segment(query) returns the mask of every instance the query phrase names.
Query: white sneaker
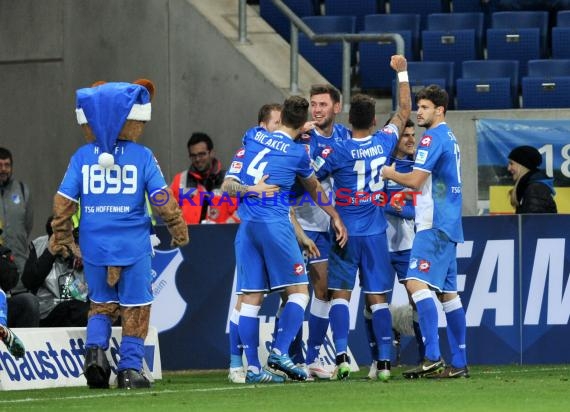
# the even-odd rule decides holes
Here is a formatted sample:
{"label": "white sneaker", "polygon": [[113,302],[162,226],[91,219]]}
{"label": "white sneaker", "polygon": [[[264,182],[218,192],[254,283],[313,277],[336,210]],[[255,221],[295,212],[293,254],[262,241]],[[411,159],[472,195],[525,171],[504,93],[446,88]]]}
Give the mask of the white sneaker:
{"label": "white sneaker", "polygon": [[308,365],[308,371],[310,376],[319,378],[320,379],[330,379],[332,376],[332,372],[318,357],[314,362]]}
{"label": "white sneaker", "polygon": [[235,368],[230,368],[229,370],[228,379],[231,383],[244,384],[245,384],[246,379],[246,375],[244,370],[243,367],[237,367]]}
{"label": "white sneaker", "polygon": [[368,379],[372,380],[376,380],[378,376],[378,372],[377,365],[376,361],[372,361],[369,372],[367,376]]}

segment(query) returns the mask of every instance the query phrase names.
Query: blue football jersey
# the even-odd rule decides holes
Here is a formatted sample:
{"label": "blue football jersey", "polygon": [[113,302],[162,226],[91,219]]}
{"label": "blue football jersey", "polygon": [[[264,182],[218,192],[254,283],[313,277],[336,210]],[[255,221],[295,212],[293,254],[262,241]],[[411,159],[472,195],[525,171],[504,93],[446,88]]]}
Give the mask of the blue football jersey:
{"label": "blue football jersey", "polygon": [[308,154],[304,146],[295,144],[291,137],[280,131],[270,133],[262,128],[252,128],[244,136],[244,146],[235,155],[225,177],[233,177],[246,185],[254,185],[265,175],[269,176],[265,183],[278,185],[280,189],[276,196],[270,198],[253,196],[241,193],[239,202],[238,213],[241,220],[263,222],[279,221],[289,217],[289,207],[293,204],[290,199],[292,187],[296,177],[307,178],[314,174]]}
{"label": "blue football jersey", "polygon": [[335,207],[343,220],[350,236],[363,236],[379,234],[386,231],[386,222],[383,209],[385,201],[384,182],[379,171],[388,161],[398,139],[398,132],[397,127],[391,124],[365,139],[350,139],[338,142],[326,151],[321,152],[317,159],[319,167],[319,174],[331,174],[334,180],[333,188],[336,198]]}
{"label": "blue football jersey", "polygon": [[100,147],[92,142],[78,149],[71,158],[67,171],[58,190],[59,194],[80,204],[81,212],[79,230],[79,241],[83,259],[90,264],[101,266],[129,266],[152,252],[149,238],[151,223],[145,203],[145,193],[151,194],[167,187],[164,177],[151,150],[142,145],[128,141],[118,140],[113,153],[116,164],[106,169],[98,165],[98,157],[101,152]]}
{"label": "blue football jersey", "polygon": [[[314,169],[318,169],[316,162],[319,154],[337,142],[351,138],[351,131],[343,125],[336,123],[333,127],[331,135],[327,137],[322,135],[315,129],[310,130],[308,133],[304,134],[296,141],[300,144],[304,144],[311,158]],[[306,230],[322,232],[328,232],[330,219],[328,215],[320,208],[312,203],[309,199],[303,198],[300,205],[295,208],[296,217],[301,226]],[[331,176],[320,176],[320,181],[324,191],[330,199],[330,201],[334,201],[333,188],[333,182]],[[294,190],[297,194],[301,194],[305,191],[298,183]]]}
{"label": "blue football jersey", "polygon": [[455,136],[446,123],[441,123],[436,127],[425,132],[420,140],[417,151],[414,168],[431,173],[421,190],[422,194],[417,197],[416,214],[416,223],[417,231],[433,228],[443,231],[453,242],[463,242],[462,218],[462,189],[460,165],[460,150]]}

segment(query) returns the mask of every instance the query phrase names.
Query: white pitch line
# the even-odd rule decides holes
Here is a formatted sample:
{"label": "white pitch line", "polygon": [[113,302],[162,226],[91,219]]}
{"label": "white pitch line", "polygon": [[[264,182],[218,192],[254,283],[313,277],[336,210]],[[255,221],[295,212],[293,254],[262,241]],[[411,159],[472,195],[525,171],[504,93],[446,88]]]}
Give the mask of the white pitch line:
{"label": "white pitch line", "polygon": [[200,388],[175,390],[167,389],[160,391],[113,391],[106,393],[87,395],[59,397],[48,397],[44,396],[36,398],[29,398],[10,400],[0,400],[0,405],[7,404],[12,404],[29,403],[41,401],[44,402],[54,400],[63,401],[67,400],[88,399],[115,397],[135,396],[161,394],[187,393],[196,392],[207,392],[228,391],[250,389],[254,389],[283,387],[286,385],[269,384],[271,385],[244,385],[228,387]]}

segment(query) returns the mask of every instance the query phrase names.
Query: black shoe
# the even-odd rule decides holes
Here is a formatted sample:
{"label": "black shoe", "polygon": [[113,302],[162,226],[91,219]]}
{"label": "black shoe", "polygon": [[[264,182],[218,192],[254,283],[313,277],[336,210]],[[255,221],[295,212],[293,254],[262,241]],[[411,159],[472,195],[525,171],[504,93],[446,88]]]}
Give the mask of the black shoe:
{"label": "black shoe", "polygon": [[90,348],[86,349],[84,369],[84,374],[90,389],[105,389],[109,388],[109,380],[111,372],[111,369],[106,356],[104,349],[98,348]]}
{"label": "black shoe", "polygon": [[426,377],[430,375],[441,373],[445,367],[444,361],[440,358],[439,360],[435,361],[430,360],[425,358],[423,362],[415,368],[408,370],[403,373],[404,378],[409,379],[414,379]]}
{"label": "black shoe", "polygon": [[150,388],[151,384],[149,380],[143,375],[139,372],[133,369],[127,369],[118,372],[117,380],[118,388],[125,389],[129,389]]}
{"label": "black shoe", "polygon": [[456,368],[452,366],[447,366],[443,371],[439,373],[426,376],[426,378],[433,379],[444,379],[465,378],[470,378],[469,372],[467,366],[460,368]]}

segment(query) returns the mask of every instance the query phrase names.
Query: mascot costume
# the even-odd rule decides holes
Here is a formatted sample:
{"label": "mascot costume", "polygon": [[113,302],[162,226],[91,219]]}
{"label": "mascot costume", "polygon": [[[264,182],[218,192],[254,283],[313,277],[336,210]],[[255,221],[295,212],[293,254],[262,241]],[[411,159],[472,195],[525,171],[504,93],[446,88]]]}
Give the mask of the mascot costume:
{"label": "mascot costume", "polygon": [[[89,388],[108,388],[111,371],[105,352],[109,346],[112,324],[121,316],[122,333],[117,370],[117,386],[126,389],[150,387],[150,380],[142,373],[144,349],[143,343],[148,331],[152,299],[151,252],[151,221],[145,202],[146,194],[172,235],[172,247],[184,246],[189,240],[188,229],[181,215],[180,209],[165,181],[159,166],[151,150],[137,142],[151,116],[151,102],[154,92],[154,84],[144,78],[131,83],[95,83],[93,87],[80,89],[76,93],[76,114],[88,143],[77,150],[72,157],[65,175],[54,199],[51,245],[53,251],[64,256],[82,256],[89,290],[90,307],[87,329],[84,372]],[[72,217],[80,206],[79,251],[74,241]]]}

